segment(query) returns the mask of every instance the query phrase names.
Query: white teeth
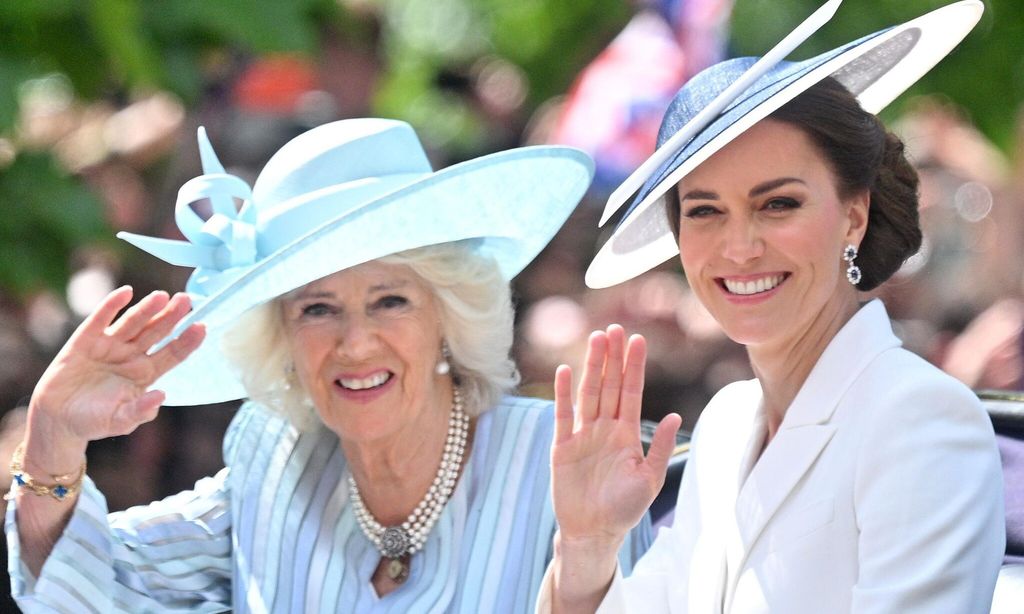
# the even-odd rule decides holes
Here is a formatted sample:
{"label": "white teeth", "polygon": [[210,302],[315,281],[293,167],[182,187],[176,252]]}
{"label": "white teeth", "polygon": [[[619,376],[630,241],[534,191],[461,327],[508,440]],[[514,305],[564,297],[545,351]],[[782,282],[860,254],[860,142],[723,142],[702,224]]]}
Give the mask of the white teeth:
{"label": "white teeth", "polygon": [[342,378],[338,380],[344,388],[355,390],[362,390],[372,388],[381,385],[387,381],[390,377],[389,373],[385,372],[381,372],[367,378],[355,379]]}
{"label": "white teeth", "polygon": [[735,281],[723,278],[723,282],[729,292],[733,294],[744,295],[750,295],[764,292],[772,289],[779,285],[784,278],[783,274],[763,277],[754,281]]}

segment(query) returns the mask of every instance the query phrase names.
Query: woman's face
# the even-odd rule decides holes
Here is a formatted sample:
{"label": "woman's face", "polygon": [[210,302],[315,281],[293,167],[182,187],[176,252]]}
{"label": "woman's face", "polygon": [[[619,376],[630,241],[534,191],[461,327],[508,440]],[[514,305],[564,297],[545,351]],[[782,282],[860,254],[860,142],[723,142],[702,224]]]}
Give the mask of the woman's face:
{"label": "woman's face", "polygon": [[844,202],[840,199],[831,167],[803,131],[788,124],[768,119],[761,121],[701,164],[677,185],[680,201],[679,249],[683,268],[694,291],[732,340],[748,345],[790,343],[820,318],[835,315],[855,304],[856,292],[846,279],[842,250],[848,243],[859,245],[865,232],[869,197],[867,191]]}
{"label": "woman's face", "polygon": [[298,379],[307,391],[323,422],[345,440],[372,441],[409,427],[450,398],[450,377],[435,375],[435,367],[440,358],[441,336],[440,313],[433,293],[424,281],[407,266],[372,261],[337,273],[309,284],[283,299],[283,319]]}

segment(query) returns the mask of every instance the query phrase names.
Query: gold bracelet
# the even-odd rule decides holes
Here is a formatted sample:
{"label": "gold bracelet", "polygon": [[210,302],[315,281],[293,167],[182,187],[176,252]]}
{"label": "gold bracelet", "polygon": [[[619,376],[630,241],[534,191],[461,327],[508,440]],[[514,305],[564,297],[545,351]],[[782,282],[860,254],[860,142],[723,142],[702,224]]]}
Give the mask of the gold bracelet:
{"label": "gold bracelet", "polygon": [[[10,469],[15,485],[26,489],[39,496],[50,496],[61,502],[80,491],[83,479],[86,473],[87,464],[84,457],[77,474],[50,475],[51,480],[56,483],[52,485],[40,484],[23,469],[25,446],[24,440],[17,447],[11,459]],[[10,499],[14,495],[13,490],[5,498]]]}

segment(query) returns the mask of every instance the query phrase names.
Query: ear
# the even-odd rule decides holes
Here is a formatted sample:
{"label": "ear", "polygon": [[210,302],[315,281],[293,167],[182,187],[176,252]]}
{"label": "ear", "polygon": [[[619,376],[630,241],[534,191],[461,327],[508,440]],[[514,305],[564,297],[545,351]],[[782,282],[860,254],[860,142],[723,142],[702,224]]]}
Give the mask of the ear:
{"label": "ear", "polygon": [[845,239],[847,244],[860,245],[866,233],[868,223],[870,204],[870,191],[866,189],[855,194],[846,201],[848,226]]}

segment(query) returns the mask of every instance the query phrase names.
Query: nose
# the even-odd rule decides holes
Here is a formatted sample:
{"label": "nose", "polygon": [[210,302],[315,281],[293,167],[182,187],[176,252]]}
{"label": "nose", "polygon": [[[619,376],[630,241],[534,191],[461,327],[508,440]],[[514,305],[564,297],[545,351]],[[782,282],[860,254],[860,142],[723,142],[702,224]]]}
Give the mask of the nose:
{"label": "nose", "polygon": [[764,251],[764,243],[756,222],[747,216],[731,216],[725,225],[722,249],[722,256],[728,260],[737,264],[745,264],[763,255]]}
{"label": "nose", "polygon": [[379,347],[379,337],[376,329],[372,322],[365,318],[355,317],[349,317],[340,323],[336,342],[335,351],[340,358],[353,362],[358,362],[373,356]]}

